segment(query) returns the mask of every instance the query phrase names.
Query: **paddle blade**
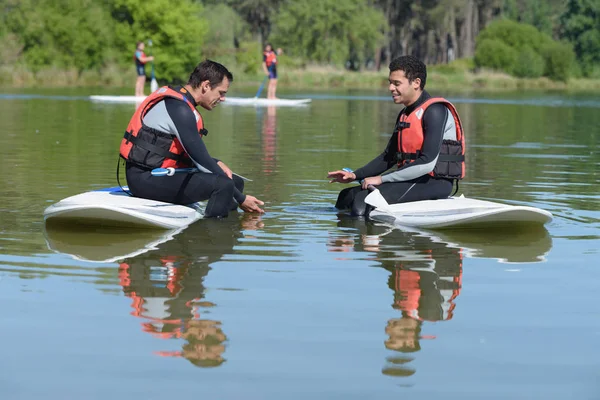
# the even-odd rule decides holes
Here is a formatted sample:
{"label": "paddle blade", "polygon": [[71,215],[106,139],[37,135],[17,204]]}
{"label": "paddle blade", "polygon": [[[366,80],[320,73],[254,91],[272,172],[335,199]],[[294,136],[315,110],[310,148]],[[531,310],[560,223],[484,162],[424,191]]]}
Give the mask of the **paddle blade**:
{"label": "paddle blade", "polygon": [[389,211],[389,205],[381,194],[379,190],[373,187],[373,189],[370,194],[366,196],[365,201],[368,204],[382,211]]}
{"label": "paddle blade", "polygon": [[152,78],[150,86],[151,90],[151,92],[156,92],[154,91],[158,90],[158,84],[155,78]]}

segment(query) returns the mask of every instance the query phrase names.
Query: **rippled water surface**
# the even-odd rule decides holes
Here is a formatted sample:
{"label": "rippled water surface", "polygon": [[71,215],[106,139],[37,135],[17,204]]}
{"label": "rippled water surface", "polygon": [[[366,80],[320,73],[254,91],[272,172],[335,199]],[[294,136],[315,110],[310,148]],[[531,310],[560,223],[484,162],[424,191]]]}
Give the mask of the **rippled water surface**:
{"label": "rippled water surface", "polygon": [[[135,105],[90,103],[83,92],[24,93],[0,93],[0,180],[0,332],[0,388],[5,399],[71,398],[84,399],[178,398],[243,399],[378,399],[382,398],[505,399],[594,399],[600,397],[600,314],[598,305],[600,214],[598,134],[600,98],[591,96],[532,95],[448,96],[459,109],[468,139],[467,178],[460,185],[460,192],[470,197],[543,207],[556,218],[544,228],[514,231],[407,231],[338,214],[333,206],[341,186],[326,182],[327,170],[362,166],[385,147],[398,110],[384,93],[316,94],[310,106],[299,108],[259,108],[224,105],[203,114],[210,135],[205,139],[211,154],[250,179],[245,191],[266,201],[266,214],[261,217],[235,213],[225,220],[201,220],[181,231],[159,232],[100,230],[44,226],[43,209],[63,198],[92,189],[114,186],[119,142]],[[291,97],[305,97],[311,93],[287,93]]]}

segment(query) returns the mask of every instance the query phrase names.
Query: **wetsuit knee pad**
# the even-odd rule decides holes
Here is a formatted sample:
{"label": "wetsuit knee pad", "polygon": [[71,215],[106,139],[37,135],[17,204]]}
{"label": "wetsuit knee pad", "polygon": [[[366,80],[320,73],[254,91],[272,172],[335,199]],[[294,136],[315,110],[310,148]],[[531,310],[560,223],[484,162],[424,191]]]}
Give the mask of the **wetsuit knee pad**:
{"label": "wetsuit knee pad", "polygon": [[217,179],[215,187],[215,192],[225,192],[229,193],[230,192],[232,196],[233,195],[235,184],[233,180],[228,178],[229,177],[223,177],[219,176]]}
{"label": "wetsuit knee pad", "polygon": [[349,187],[351,188],[346,188],[341,191],[338,196],[335,206],[338,209],[345,210],[351,208],[355,195],[362,189],[359,187]]}
{"label": "wetsuit knee pad", "polygon": [[369,193],[367,190],[362,190],[355,195],[351,207],[351,211],[352,215],[357,216],[367,216],[372,209],[365,201],[365,199]]}

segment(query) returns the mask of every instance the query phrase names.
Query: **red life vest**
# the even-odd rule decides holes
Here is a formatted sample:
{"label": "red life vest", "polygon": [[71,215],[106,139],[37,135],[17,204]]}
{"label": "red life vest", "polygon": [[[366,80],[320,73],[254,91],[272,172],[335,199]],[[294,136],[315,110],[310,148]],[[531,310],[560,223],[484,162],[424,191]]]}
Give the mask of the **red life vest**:
{"label": "red life vest", "polygon": [[270,68],[272,64],[277,64],[276,53],[273,51],[266,52],[266,51],[263,53],[266,58],[265,57],[265,61],[267,68]]}
{"label": "red life vest", "polygon": [[[142,59],[146,57],[146,56],[144,52],[140,50],[136,49],[136,50],[133,55],[134,60],[136,64],[143,65],[146,63],[141,60]],[[138,51],[141,53],[139,59],[138,56]]]}
{"label": "red life vest", "polygon": [[431,98],[407,116],[401,111],[396,126],[398,130],[398,154],[397,152],[398,166],[401,167],[412,162],[418,158],[422,150],[424,137],[422,118],[427,108],[434,103],[442,103],[449,109],[454,119],[456,130],[456,140],[443,139],[440,153],[433,171],[429,172],[430,176],[453,179],[463,179],[465,175],[465,140],[461,122],[457,112],[454,106],[444,98]]}
{"label": "red life vest", "polygon": [[192,167],[193,163],[176,136],[147,126],[143,123],[143,119],[147,113],[154,105],[168,97],[175,98],[187,103],[195,115],[199,136],[206,136],[209,132],[204,128],[202,118],[191,102],[185,98],[186,89],[181,88],[178,92],[166,86],[156,91],[148,96],[137,109],[129,123],[120,146],[120,156],[126,160],[143,168],[149,169],[173,167],[177,168]]}

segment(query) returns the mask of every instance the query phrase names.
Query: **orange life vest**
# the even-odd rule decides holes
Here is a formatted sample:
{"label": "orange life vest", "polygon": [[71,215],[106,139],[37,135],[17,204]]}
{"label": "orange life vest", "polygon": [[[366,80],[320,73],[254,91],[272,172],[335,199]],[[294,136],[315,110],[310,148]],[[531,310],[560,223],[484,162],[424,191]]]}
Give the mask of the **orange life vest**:
{"label": "orange life vest", "polygon": [[185,97],[186,89],[181,88],[178,92],[166,86],[149,95],[136,110],[129,123],[120,146],[120,156],[129,162],[148,169],[173,167],[177,168],[192,167],[193,163],[176,136],[147,126],[143,123],[143,119],[149,110],[159,102],[168,97],[177,99],[187,103],[195,116],[199,135],[206,136],[209,132],[204,128],[202,118],[191,102]]}
{"label": "orange life vest", "polygon": [[267,68],[270,68],[272,64],[277,64],[276,53],[273,51],[266,52],[266,51],[263,53],[266,58],[265,61]]}
{"label": "orange life vest", "polygon": [[[458,272],[450,271],[416,271],[401,265],[392,271],[392,276],[390,280],[393,285],[394,295],[394,303],[393,307],[406,312],[408,316],[416,320],[441,321],[452,319],[456,304],[455,300],[460,293],[462,285],[462,254]],[[434,274],[433,282],[421,274]]]}
{"label": "orange life vest", "polygon": [[397,152],[398,166],[400,167],[412,162],[418,158],[422,150],[424,137],[422,118],[427,108],[434,103],[442,103],[449,109],[454,119],[456,130],[456,140],[451,140],[443,139],[442,145],[438,159],[433,171],[429,172],[430,176],[453,179],[463,179],[465,175],[465,140],[461,122],[455,107],[445,99],[439,98],[431,98],[407,116],[401,111],[396,126],[398,133],[398,154]]}

